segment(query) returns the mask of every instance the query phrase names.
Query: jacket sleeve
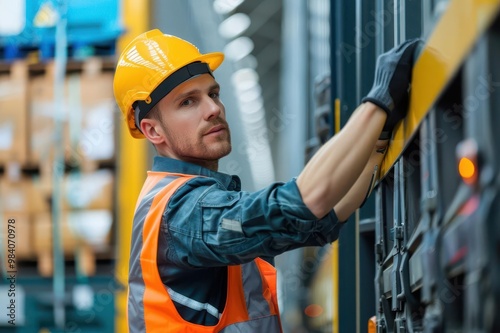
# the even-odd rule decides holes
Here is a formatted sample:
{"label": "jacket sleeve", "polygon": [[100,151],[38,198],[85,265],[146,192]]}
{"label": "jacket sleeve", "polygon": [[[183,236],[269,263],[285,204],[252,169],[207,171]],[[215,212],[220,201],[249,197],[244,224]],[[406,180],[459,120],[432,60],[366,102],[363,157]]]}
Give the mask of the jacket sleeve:
{"label": "jacket sleeve", "polygon": [[337,239],[342,225],[338,220],[333,210],[321,219],[317,219],[303,202],[294,179],[286,183],[275,183],[257,192],[247,192],[229,191],[213,179],[195,178],[179,188],[170,200],[163,217],[161,237],[165,237],[166,248],[165,253],[166,259],[179,266],[188,268],[211,267],[245,263],[257,257],[273,257],[286,251],[305,246],[322,246]]}

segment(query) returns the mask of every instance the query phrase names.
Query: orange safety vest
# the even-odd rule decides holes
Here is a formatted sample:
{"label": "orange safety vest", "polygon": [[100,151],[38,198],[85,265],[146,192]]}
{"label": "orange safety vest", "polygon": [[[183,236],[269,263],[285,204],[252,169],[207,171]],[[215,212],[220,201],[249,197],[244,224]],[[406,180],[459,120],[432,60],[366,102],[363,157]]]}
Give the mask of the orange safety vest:
{"label": "orange safety vest", "polygon": [[161,280],[157,264],[158,237],[163,214],[171,196],[181,185],[196,176],[161,172],[148,172],[148,176],[141,192],[135,212],[130,263],[128,298],[128,313],[129,333],[145,332],[149,333],[168,332],[232,333],[247,332],[281,333],[276,287],[276,270],[272,265],[259,258],[245,264],[228,266],[227,297],[225,307],[217,325],[207,326],[191,323],[183,319],[178,313],[166,287]]}

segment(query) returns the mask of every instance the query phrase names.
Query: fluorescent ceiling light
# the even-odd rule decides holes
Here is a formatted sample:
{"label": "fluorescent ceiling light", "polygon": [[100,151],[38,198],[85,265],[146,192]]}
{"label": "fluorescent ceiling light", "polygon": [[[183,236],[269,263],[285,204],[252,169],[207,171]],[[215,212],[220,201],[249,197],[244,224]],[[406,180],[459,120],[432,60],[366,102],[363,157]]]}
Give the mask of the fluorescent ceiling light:
{"label": "fluorescent ceiling light", "polygon": [[254,89],[255,86],[258,85],[259,78],[258,74],[254,69],[248,68],[243,68],[233,73],[231,78],[234,85],[239,92],[246,91],[244,90]]}
{"label": "fluorescent ceiling light", "polygon": [[214,9],[218,14],[225,15],[231,12],[239,6],[245,0],[215,0],[213,4]]}
{"label": "fluorescent ceiling light", "polygon": [[252,116],[259,112],[260,112],[264,113],[263,104],[263,99],[261,98],[257,98],[259,99],[256,99],[250,103],[244,103],[240,104],[241,111],[245,116],[244,115],[245,119],[247,115],[252,115]]}
{"label": "fluorescent ceiling light", "polygon": [[260,85],[254,85],[252,88],[242,91],[237,96],[240,103],[249,103],[261,97],[262,91],[262,90]]}
{"label": "fluorescent ceiling light", "polygon": [[243,13],[238,13],[229,17],[222,22],[219,26],[219,34],[223,37],[227,39],[232,39],[240,35],[247,30],[251,23],[250,17]]}
{"label": "fluorescent ceiling light", "polygon": [[248,67],[249,68],[256,69],[258,65],[258,64],[257,60],[255,56],[251,54],[248,55],[240,60],[237,64],[239,67],[240,68],[244,68]]}
{"label": "fluorescent ceiling light", "polygon": [[254,43],[250,38],[246,37],[240,37],[227,44],[224,50],[225,55],[230,59],[236,62],[244,58],[252,52],[254,48]]}

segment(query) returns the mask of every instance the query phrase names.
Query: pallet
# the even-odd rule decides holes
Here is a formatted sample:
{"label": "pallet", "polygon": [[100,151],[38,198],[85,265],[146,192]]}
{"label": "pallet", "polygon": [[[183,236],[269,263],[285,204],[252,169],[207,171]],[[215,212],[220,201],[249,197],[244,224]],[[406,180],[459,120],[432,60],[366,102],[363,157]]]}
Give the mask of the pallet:
{"label": "pallet", "polygon": [[[12,43],[0,45],[0,60],[8,62],[23,59],[35,59],[42,62],[54,59],[56,44],[52,41],[44,41],[39,43]],[[71,42],[66,46],[67,57],[71,60],[80,60],[91,57],[113,57],[116,53],[116,39],[110,39],[110,40],[97,43]]]}

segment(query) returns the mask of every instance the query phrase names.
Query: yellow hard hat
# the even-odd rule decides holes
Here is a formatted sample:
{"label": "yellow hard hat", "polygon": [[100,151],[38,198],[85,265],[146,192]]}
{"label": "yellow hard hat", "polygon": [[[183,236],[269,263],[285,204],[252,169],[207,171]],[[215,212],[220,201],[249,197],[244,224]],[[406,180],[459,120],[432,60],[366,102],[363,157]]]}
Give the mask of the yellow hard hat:
{"label": "yellow hard hat", "polygon": [[145,138],[139,129],[140,122],[153,107],[176,86],[194,76],[206,73],[211,74],[223,61],[224,55],[220,52],[201,54],[196,46],[180,38],[171,35],[163,34],[159,29],[154,29],[140,35],[125,47],[118,60],[115,73],[113,86],[115,99],[126,120],[131,135],[135,138]]}

